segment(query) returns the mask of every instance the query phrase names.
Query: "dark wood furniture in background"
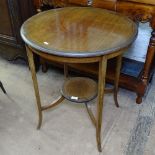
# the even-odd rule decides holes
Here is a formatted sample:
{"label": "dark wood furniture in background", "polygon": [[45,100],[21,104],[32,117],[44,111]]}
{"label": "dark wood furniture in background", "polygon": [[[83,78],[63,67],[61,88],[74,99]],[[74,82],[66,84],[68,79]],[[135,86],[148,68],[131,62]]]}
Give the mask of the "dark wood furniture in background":
{"label": "dark wood furniture in background", "polygon": [[28,18],[34,14],[34,8],[32,0],[0,0],[0,43],[0,54],[3,58],[4,57],[9,60],[13,60],[20,57],[25,58],[26,58],[26,54],[23,42],[21,39],[20,34],[20,27],[23,22]]}
{"label": "dark wood furniture in background", "polygon": [[6,90],[5,90],[3,85],[1,81],[0,82],[0,88],[2,89],[3,93],[7,94],[6,93]]}
{"label": "dark wood furniture in background", "polygon": [[[124,74],[124,72],[121,73],[120,80],[120,86],[135,92],[137,95],[136,101],[137,103],[141,103],[142,102],[142,98],[145,94],[148,85],[151,80],[153,73],[154,69],[155,49],[155,1],[153,0],[92,0],[42,0],[43,3],[53,5],[54,8],[72,6],[85,6],[101,8],[107,9],[121,13],[128,16],[138,23],[144,23],[149,22],[152,29],[151,37],[148,45],[148,49],[144,55],[146,57],[143,62],[136,61],[131,59],[123,59],[123,63],[127,62],[131,64],[134,63],[138,63],[142,64],[142,67],[139,73],[136,77],[129,74]],[[71,68],[88,73],[91,75],[97,75],[97,71],[98,69],[96,64],[92,65],[83,66],[79,65],[71,65]],[[113,77],[112,73],[109,72],[107,77],[107,81],[112,82],[113,82]],[[39,2],[38,4],[38,9],[39,7]],[[139,52],[138,50],[137,53]],[[113,64],[115,63],[110,63]]]}

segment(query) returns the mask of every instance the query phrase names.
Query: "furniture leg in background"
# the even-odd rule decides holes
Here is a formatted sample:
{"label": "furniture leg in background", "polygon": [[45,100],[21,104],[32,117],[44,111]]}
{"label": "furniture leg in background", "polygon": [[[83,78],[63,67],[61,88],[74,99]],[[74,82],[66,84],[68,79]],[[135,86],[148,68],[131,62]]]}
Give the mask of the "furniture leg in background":
{"label": "furniture leg in background", "polygon": [[142,98],[144,95],[148,84],[150,79],[151,66],[154,66],[153,63],[155,55],[155,16],[154,16],[151,21],[150,24],[153,30],[151,34],[151,36],[147,52],[146,59],[144,66],[142,78],[141,77],[142,84],[138,87],[139,89],[138,93],[139,92],[138,94],[137,92],[137,97],[136,101],[137,103],[141,103],[142,102]]}
{"label": "furniture leg in background", "polygon": [[3,92],[6,94],[6,92],[1,81],[0,82],[0,86]]}

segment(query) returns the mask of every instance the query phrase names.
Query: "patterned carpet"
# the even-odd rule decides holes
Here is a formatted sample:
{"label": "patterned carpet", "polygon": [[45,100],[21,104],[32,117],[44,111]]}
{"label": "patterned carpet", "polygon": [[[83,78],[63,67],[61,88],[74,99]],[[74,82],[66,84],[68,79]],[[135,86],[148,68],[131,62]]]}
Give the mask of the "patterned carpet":
{"label": "patterned carpet", "polygon": [[[136,122],[133,129],[132,129],[130,137],[128,143],[127,152],[126,150],[126,155],[142,155],[144,154],[144,150],[147,142],[150,135],[151,129],[155,122],[155,75],[151,84],[151,87],[148,94],[143,103],[139,111]],[[155,148],[152,148],[152,150],[155,150]],[[152,155],[154,154],[149,154]],[[154,152],[155,154],[155,151]]]}

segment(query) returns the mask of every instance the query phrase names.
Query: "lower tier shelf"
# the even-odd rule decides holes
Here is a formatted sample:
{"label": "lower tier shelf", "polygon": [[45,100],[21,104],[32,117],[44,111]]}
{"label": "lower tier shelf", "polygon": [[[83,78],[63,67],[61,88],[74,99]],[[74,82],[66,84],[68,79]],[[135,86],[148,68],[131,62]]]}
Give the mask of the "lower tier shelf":
{"label": "lower tier shelf", "polygon": [[[129,59],[125,58],[123,58],[123,59],[120,78],[119,82],[119,86],[123,88],[127,89],[136,93],[137,94],[136,103],[140,104],[142,102],[142,98],[145,94],[146,91],[149,84],[144,81],[143,80],[142,76],[144,63]],[[70,72],[71,71],[76,72],[76,73],[85,75],[89,77],[92,77],[97,79],[98,75],[98,64],[96,63],[92,63],[90,64],[68,64]],[[115,59],[108,61],[107,75],[106,78],[106,82],[109,83],[113,83],[114,79],[114,75],[115,71],[113,70],[115,63]],[[63,64],[58,64],[54,62],[49,62],[49,63],[54,65],[55,66],[63,68]],[[150,75],[148,80],[150,83],[154,71],[152,66],[152,69],[149,75]],[[44,71],[46,71],[45,67],[43,64]]]}

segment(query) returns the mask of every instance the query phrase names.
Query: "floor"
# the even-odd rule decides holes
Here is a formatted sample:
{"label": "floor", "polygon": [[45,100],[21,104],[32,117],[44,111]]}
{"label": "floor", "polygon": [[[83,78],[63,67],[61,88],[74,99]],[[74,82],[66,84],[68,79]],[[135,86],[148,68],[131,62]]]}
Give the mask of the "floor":
{"label": "floor", "polygon": [[[0,155],[76,155],[155,155],[155,108],[155,77],[154,77],[149,89],[147,96],[141,105],[137,105],[135,102],[135,94],[129,91],[122,89],[119,92],[118,97],[120,108],[116,108],[111,94],[106,95],[104,101],[103,121],[102,128],[102,152],[100,153],[97,151],[95,134],[95,130],[89,118],[85,108],[83,105],[74,104],[66,100],[61,104],[52,110],[45,111],[43,114],[43,123],[40,130],[36,129],[38,116],[37,118],[36,104],[30,72],[26,64],[20,62],[12,63],[0,58],[0,78],[7,92],[6,96],[0,89]],[[58,70],[52,68],[45,74],[40,71],[37,73],[42,103],[44,104],[49,103],[59,95],[60,89],[63,82],[63,74]],[[95,114],[96,104],[96,99],[90,103]]]}

